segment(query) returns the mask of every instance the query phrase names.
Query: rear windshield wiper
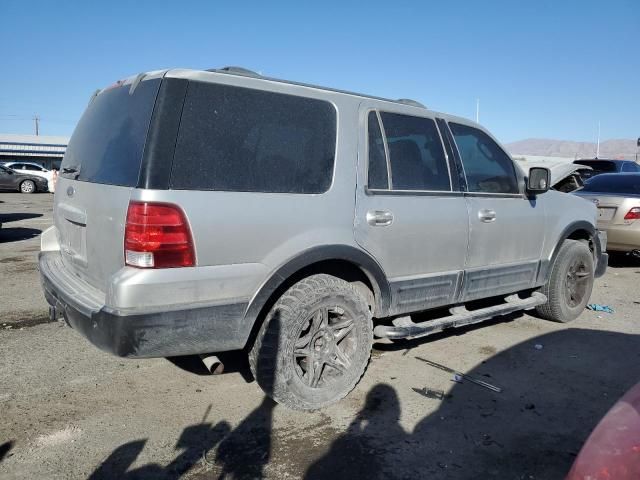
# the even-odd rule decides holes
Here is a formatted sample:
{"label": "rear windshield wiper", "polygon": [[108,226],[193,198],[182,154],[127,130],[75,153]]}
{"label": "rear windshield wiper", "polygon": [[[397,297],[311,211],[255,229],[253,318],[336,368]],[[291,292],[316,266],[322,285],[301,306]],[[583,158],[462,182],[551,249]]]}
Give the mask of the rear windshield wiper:
{"label": "rear windshield wiper", "polygon": [[64,175],[68,175],[74,179],[76,179],[78,176],[80,172],[80,166],[71,166],[69,167],[63,167],[62,170],[62,174]]}

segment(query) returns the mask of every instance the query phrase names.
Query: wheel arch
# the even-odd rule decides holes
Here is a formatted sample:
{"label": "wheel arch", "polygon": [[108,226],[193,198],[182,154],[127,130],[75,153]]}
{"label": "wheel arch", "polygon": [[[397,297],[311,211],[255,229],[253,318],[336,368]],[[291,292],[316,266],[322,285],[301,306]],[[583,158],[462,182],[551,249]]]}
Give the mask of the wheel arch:
{"label": "wheel arch", "polygon": [[245,314],[245,321],[253,324],[245,346],[251,345],[266,314],[280,296],[292,285],[303,278],[316,273],[326,273],[350,282],[361,282],[372,291],[374,302],[373,308],[376,316],[385,316],[389,310],[391,302],[391,294],[390,287],[383,269],[376,260],[367,253],[355,247],[347,245],[326,245],[307,250],[290,259],[273,273],[263,284],[250,302]]}
{"label": "wheel arch", "polygon": [[551,271],[551,267],[554,263],[563,242],[568,239],[585,241],[588,245],[594,257],[594,266],[601,252],[601,248],[596,229],[594,225],[584,220],[571,222],[561,233],[555,243],[552,251],[549,257],[542,262],[538,277],[538,283],[543,285],[547,281]]}

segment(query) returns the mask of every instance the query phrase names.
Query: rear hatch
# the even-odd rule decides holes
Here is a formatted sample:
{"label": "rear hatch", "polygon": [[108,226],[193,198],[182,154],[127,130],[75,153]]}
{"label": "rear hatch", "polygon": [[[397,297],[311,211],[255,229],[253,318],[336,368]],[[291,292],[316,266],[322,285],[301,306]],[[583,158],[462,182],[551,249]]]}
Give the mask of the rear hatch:
{"label": "rear hatch", "polygon": [[62,163],[54,200],[54,223],[57,229],[64,266],[74,274],[105,293],[111,275],[124,266],[123,244],[126,215],[131,193],[138,183],[144,148],[153,110],[161,79],[157,78],[120,82],[100,92],[94,96],[80,120],[71,138]]}

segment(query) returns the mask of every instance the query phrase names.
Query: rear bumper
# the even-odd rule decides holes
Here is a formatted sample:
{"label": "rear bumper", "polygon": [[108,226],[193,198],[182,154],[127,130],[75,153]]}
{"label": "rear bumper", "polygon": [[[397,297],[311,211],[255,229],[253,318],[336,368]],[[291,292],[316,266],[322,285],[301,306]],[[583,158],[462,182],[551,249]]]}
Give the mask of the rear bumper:
{"label": "rear bumper", "polygon": [[46,300],[54,309],[53,316],[63,316],[68,324],[100,349],[121,357],[141,358],[174,356],[227,351],[243,348],[252,326],[244,317],[247,307],[247,302],[217,304],[166,311],[150,311],[122,312],[100,305],[99,299],[90,292],[82,292],[59,269],[59,252],[43,252],[39,254],[40,277]]}
{"label": "rear bumper", "polygon": [[607,249],[611,251],[624,251],[626,252],[640,249],[640,228],[635,225],[612,225],[607,228],[608,241],[608,245]]}

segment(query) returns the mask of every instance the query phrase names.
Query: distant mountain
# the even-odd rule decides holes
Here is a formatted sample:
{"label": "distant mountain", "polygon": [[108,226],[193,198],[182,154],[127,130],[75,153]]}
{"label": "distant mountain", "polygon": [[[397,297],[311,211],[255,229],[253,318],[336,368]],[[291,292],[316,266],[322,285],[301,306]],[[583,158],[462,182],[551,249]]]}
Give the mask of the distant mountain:
{"label": "distant mountain", "polygon": [[[528,155],[579,158],[594,158],[596,151],[596,143],[592,142],[579,142],[562,140],[544,139],[527,139],[506,144],[505,146],[512,155]],[[630,139],[613,139],[600,142],[600,158],[627,158],[634,159],[636,154],[636,140]]]}

